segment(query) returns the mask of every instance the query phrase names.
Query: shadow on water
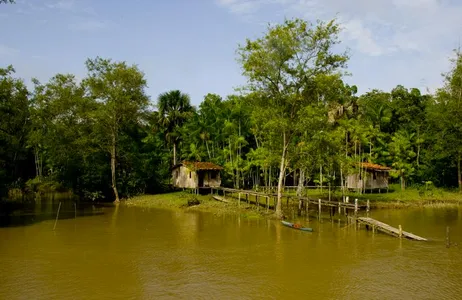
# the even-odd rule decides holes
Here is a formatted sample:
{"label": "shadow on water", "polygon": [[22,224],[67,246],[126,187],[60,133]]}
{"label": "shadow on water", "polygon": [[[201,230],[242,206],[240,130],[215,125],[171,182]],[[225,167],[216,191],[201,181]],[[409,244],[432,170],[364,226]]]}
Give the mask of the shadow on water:
{"label": "shadow on water", "polygon": [[26,198],[21,200],[5,201],[0,202],[0,227],[10,227],[25,226],[48,220],[55,220],[59,209],[59,220],[79,218],[104,214],[103,208],[112,206],[112,204],[106,203],[102,203],[86,202],[82,201],[77,197],[66,194],[52,194],[48,195],[42,195]]}

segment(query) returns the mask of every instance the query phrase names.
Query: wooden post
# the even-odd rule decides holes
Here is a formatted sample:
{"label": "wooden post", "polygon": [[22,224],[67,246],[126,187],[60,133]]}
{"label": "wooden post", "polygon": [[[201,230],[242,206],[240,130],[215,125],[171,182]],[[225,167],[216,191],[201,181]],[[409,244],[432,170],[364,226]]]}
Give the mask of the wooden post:
{"label": "wooden post", "polygon": [[305,200],[305,204],[306,216],[308,219],[309,207],[308,209],[309,203],[308,199],[306,202]]}
{"label": "wooden post", "polygon": [[59,214],[61,206],[61,202],[60,200],[57,212],[57,214],[53,229],[54,230],[55,230],[59,216]]}
{"label": "wooden post", "polygon": [[322,211],[321,203],[321,199],[318,199],[318,217],[320,221],[321,217],[321,209]]}
{"label": "wooden post", "polygon": [[450,229],[448,225],[446,228],[446,248],[449,248],[450,246],[450,240],[449,233]]}
{"label": "wooden post", "polygon": [[246,200],[249,205],[249,197],[247,196],[249,196],[247,192],[246,195]]}
{"label": "wooden post", "polygon": [[241,193],[239,193],[238,196],[238,207],[240,208],[241,197]]}
{"label": "wooden post", "polygon": [[269,196],[266,196],[267,212],[268,210],[269,212]]}
{"label": "wooden post", "polygon": [[403,226],[399,225],[399,238],[403,237],[402,236],[402,227]]}
{"label": "wooden post", "polygon": [[358,210],[358,199],[355,199],[355,218],[356,218]]}
{"label": "wooden post", "polygon": [[367,203],[367,210],[365,211],[369,212],[370,210],[370,201],[368,198]]}

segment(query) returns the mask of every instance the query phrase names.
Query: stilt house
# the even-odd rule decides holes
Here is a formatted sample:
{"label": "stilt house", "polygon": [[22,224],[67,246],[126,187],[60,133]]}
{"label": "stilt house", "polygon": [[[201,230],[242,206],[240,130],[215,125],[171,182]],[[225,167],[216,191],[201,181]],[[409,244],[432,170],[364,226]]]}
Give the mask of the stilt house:
{"label": "stilt house", "polygon": [[363,162],[365,163],[361,163],[361,172],[357,169],[355,173],[347,176],[347,189],[356,189],[375,190],[388,189],[388,185],[389,173],[391,168],[377,164],[369,163]]}
{"label": "stilt house", "polygon": [[220,172],[223,168],[222,167],[210,162],[189,162],[185,161],[181,163],[176,165],[172,168],[172,172],[173,186],[180,188],[190,188],[215,187],[219,187],[221,184],[221,179]]}

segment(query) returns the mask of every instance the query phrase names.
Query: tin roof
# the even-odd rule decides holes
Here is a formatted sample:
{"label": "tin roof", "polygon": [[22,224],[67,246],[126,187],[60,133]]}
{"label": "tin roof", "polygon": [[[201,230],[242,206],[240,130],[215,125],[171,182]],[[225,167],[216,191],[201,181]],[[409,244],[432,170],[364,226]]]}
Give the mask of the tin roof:
{"label": "tin roof", "polygon": [[224,168],[220,166],[210,162],[195,162],[183,161],[182,163],[178,164],[172,168],[180,167],[179,166],[183,165],[190,169],[195,170],[221,170]]}
{"label": "tin roof", "polygon": [[392,170],[391,169],[391,168],[377,164],[370,163],[366,162],[363,162],[361,165],[363,168],[371,170],[386,171]]}

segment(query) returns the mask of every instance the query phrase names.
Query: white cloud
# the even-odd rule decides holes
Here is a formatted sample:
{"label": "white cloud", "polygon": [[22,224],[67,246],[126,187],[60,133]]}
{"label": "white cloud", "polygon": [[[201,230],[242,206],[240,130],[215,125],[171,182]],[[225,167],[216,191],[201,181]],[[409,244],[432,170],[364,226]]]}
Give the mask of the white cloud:
{"label": "white cloud", "polygon": [[107,22],[100,21],[96,20],[85,20],[80,22],[69,25],[72,30],[81,31],[90,31],[90,32],[103,30],[109,28],[110,24]]}
{"label": "white cloud", "polygon": [[20,51],[14,48],[9,47],[5,45],[0,44],[0,57],[5,57],[14,56],[18,54],[19,52]]}
{"label": "white cloud", "polygon": [[49,3],[46,4],[47,7],[52,9],[67,10],[71,10],[75,9],[75,0],[58,0],[60,1],[56,1]]}
{"label": "white cloud", "polygon": [[[317,19],[326,20],[336,17],[344,29],[340,37],[344,45],[351,48],[353,56],[371,60],[375,66],[384,66],[404,70],[393,78],[383,78],[389,82],[394,82],[400,79],[406,80],[410,77],[414,77],[416,86],[424,83],[432,88],[442,83],[439,74],[448,68],[447,58],[453,48],[457,47],[462,35],[462,1],[455,0],[299,0],[216,0],[216,4],[228,9],[231,13],[241,16],[251,17],[259,23],[265,23],[269,19],[273,20],[277,17],[279,12],[284,11],[284,17],[299,17],[313,21]],[[252,2],[252,9],[238,9]]]}
{"label": "white cloud", "polygon": [[[259,13],[263,8],[267,9],[270,5],[275,10],[283,8],[287,17],[297,16],[311,20],[318,19],[330,19],[338,15],[345,29],[345,37],[352,42],[352,46],[360,52],[374,56],[386,54],[397,50],[406,51],[427,51],[429,45],[447,36],[452,36],[458,38],[462,27],[462,2],[457,4],[442,0],[356,0],[352,1],[336,0],[217,0],[218,4],[229,9],[230,12],[239,15],[247,15],[252,14],[257,17]],[[432,45],[432,48],[437,48],[437,45]]]}

